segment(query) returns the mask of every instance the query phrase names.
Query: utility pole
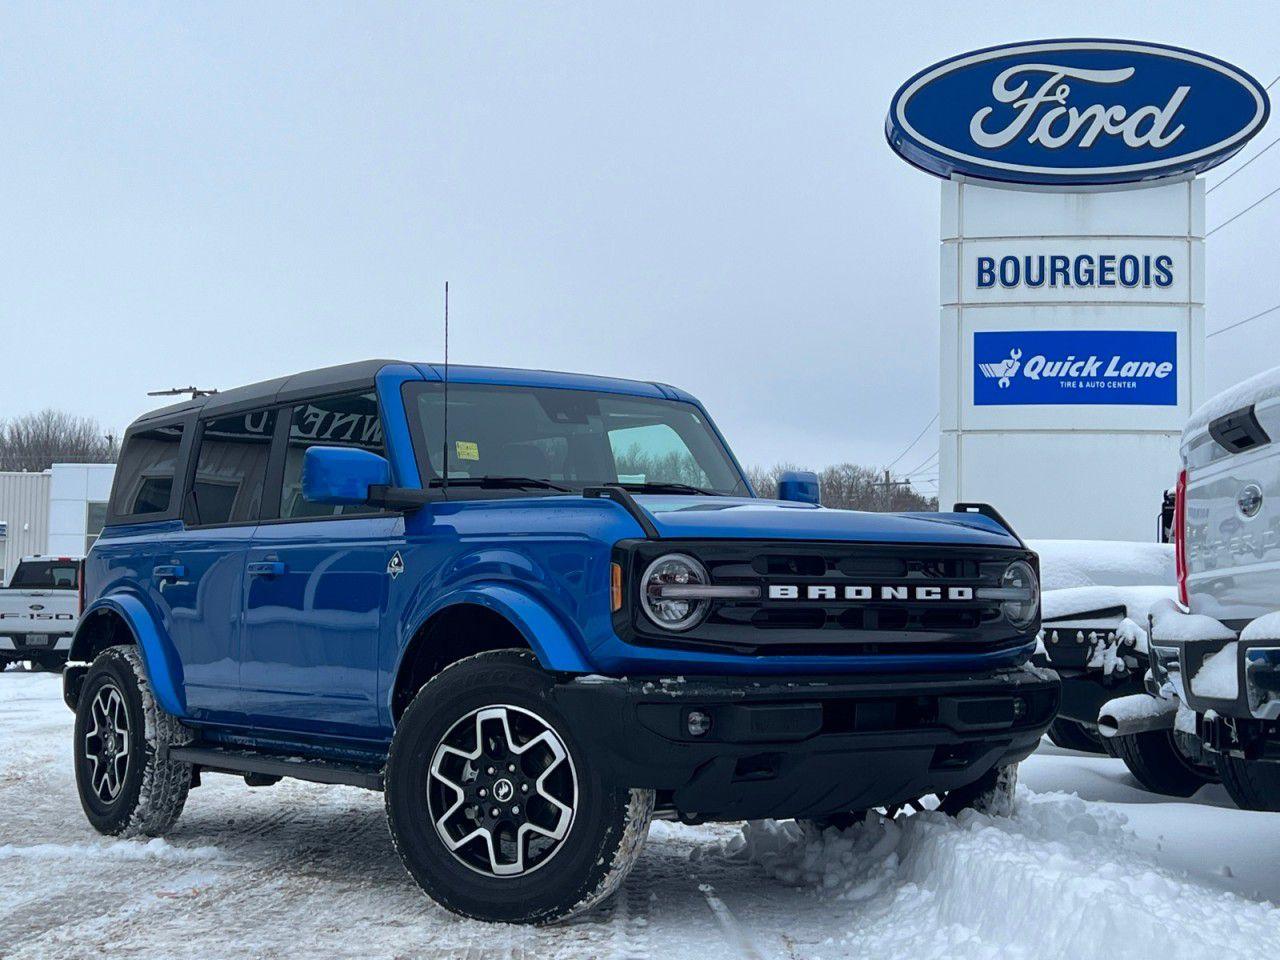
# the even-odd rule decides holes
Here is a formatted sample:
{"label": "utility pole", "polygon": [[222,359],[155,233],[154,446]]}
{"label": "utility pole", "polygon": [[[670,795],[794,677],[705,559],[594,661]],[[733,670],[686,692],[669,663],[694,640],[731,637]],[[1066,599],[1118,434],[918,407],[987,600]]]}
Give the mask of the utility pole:
{"label": "utility pole", "polygon": [[887,467],[884,471],[884,480],[870,484],[872,487],[884,487],[884,512],[890,512],[892,508],[892,494],[895,487],[910,487],[910,480],[892,480],[890,471]]}

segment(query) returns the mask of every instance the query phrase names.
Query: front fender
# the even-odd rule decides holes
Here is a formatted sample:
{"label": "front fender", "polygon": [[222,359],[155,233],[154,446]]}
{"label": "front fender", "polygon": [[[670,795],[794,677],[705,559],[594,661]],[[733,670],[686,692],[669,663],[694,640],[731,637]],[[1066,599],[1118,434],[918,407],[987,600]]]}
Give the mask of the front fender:
{"label": "front fender", "polygon": [[402,647],[400,658],[408,647],[407,639],[413,637],[424,623],[443,610],[461,604],[472,604],[484,607],[501,615],[515,626],[545,669],[554,671],[588,673],[594,669],[584,657],[580,646],[551,611],[534,597],[506,583],[480,581],[471,583],[442,597],[414,620],[405,633],[406,642]]}
{"label": "front fender", "polygon": [[122,619],[130,630],[139,649],[154,696],[161,707],[171,715],[181,718],[186,716],[184,677],[180,659],[167,634],[159,629],[149,611],[140,599],[130,594],[114,594],[98,599],[89,605],[80,619],[68,656],[71,661],[88,659],[90,648],[88,632],[95,613],[108,610]]}

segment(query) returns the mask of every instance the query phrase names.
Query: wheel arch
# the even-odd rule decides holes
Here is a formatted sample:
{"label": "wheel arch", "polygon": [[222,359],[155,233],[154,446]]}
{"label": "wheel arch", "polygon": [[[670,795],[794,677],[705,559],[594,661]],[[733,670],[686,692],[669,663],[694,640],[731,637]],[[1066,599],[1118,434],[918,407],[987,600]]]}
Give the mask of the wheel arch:
{"label": "wheel arch", "polygon": [[68,656],[69,662],[89,662],[105,649],[112,646],[137,646],[154,694],[161,707],[174,717],[184,717],[186,713],[181,662],[167,635],[161,631],[140,599],[130,595],[113,595],[96,600],[83,614],[77,627]]}
{"label": "wheel arch", "polygon": [[476,653],[507,648],[521,648],[530,650],[543,668],[550,671],[589,672],[591,668],[570,636],[554,615],[534,599],[507,586],[480,587],[475,585],[430,608],[409,634],[410,638],[402,650],[388,697],[392,721],[397,724],[404,710],[422,686],[447,666]]}

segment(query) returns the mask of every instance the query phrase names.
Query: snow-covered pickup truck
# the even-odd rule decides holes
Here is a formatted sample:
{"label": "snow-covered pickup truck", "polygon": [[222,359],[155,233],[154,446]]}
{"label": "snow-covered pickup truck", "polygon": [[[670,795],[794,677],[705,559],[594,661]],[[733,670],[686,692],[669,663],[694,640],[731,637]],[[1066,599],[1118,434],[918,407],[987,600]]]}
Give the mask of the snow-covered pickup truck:
{"label": "snow-covered pickup truck", "polygon": [[[1043,593],[1042,629],[1035,663],[1057,670],[1063,685],[1061,708],[1047,735],[1058,746],[1119,757],[1146,789],[1166,795],[1189,796],[1217,777],[1212,765],[1198,761],[1179,747],[1166,703],[1130,703],[1144,717],[1117,723],[1109,702],[1135,696],[1146,702],[1144,679],[1149,666],[1147,626],[1149,612],[1155,604],[1175,598],[1175,556],[1172,544],[1116,541],[1042,540],[1029,543],[1041,558]],[[1103,734],[1099,728],[1099,714],[1104,712],[1110,725]],[[1156,714],[1155,727],[1146,714]]]}
{"label": "snow-covered pickup truck", "polygon": [[33,556],[21,559],[7,587],[0,589],[0,668],[12,662],[29,661],[40,667],[52,670],[65,664],[79,616],[79,589],[82,560],[78,558]]}
{"label": "snow-covered pickup truck", "polygon": [[1214,762],[1232,799],[1242,808],[1280,810],[1280,368],[1275,368],[1221,393],[1196,411],[1184,429],[1175,509],[1179,606],[1170,601],[1153,609],[1151,639],[1152,659],[1150,689],[1165,698],[1164,722],[1171,723],[1180,739]]}

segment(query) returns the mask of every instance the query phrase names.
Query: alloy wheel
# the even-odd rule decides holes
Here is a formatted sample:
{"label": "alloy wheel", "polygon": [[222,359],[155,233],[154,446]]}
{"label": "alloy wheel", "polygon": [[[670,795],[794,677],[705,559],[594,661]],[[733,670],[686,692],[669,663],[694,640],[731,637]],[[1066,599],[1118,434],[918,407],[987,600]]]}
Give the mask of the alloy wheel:
{"label": "alloy wheel", "polygon": [[578,801],[578,785],[575,767],[566,745],[554,728],[531,710],[509,705],[495,705],[476,709],[456,722],[442,738],[431,760],[427,789],[427,808],[438,835],[452,855],[471,870],[493,877],[514,877],[530,873],[547,863],[563,845],[572,825]]}
{"label": "alloy wheel", "polygon": [[105,803],[112,803],[119,796],[126,776],[131,755],[131,733],[127,710],[122,693],[114,684],[106,683],[97,691],[90,709],[91,728],[84,735],[84,754],[90,765],[90,785],[95,795]]}

